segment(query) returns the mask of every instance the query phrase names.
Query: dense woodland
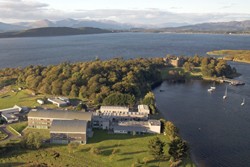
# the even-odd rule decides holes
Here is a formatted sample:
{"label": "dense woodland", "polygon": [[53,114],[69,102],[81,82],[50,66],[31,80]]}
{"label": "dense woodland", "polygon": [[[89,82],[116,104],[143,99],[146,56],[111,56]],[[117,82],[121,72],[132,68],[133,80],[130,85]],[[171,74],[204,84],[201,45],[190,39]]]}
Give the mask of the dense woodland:
{"label": "dense woodland", "polygon": [[102,103],[103,101],[107,104],[111,103],[112,99],[125,99],[126,102],[120,105],[131,105],[135,103],[135,99],[142,97],[151,90],[151,86],[156,83],[161,81],[161,74],[160,69],[164,67],[164,62],[162,58],[123,60],[122,57],[106,61],[101,61],[97,60],[95,61],[70,64],[72,63],[64,63],[57,65],[51,65],[46,67],[42,66],[31,66],[21,69],[20,68],[6,69],[0,71],[0,76],[10,79],[8,80],[15,78],[17,84],[24,85],[38,93],[57,95],[61,95],[73,97],[78,97],[82,99],[86,98],[95,103]]}
{"label": "dense woodland", "polygon": [[[97,60],[88,62],[72,63],[63,63],[58,65],[40,66],[30,66],[23,68],[8,68],[0,70],[1,84],[6,85],[13,83],[24,86],[38,93],[53,95],[58,95],[69,96],[74,98],[87,99],[95,104],[118,105],[133,105],[140,99],[144,97],[142,102],[149,105],[153,103],[152,99],[154,99],[153,94],[150,93],[152,86],[162,81],[161,71],[169,66],[162,58],[142,58],[125,60],[121,58],[110,59],[112,60],[103,61]],[[229,76],[236,72],[236,70],[227,65],[226,61],[205,57],[194,56],[184,58],[185,63],[184,66],[185,71],[192,71],[194,67],[201,67],[202,74],[206,76]],[[170,75],[175,75],[175,72],[167,74]]]}

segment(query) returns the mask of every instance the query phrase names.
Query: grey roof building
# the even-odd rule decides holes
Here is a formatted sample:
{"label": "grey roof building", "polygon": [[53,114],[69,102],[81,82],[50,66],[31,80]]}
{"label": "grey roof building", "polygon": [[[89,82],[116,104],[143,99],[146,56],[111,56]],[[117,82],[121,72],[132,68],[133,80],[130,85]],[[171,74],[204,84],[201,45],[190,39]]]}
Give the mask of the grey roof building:
{"label": "grey roof building", "polygon": [[54,120],[52,123],[50,130],[50,134],[51,138],[50,139],[51,143],[64,144],[66,144],[72,142],[78,142],[82,144],[86,144],[87,142],[87,121],[81,120]]}

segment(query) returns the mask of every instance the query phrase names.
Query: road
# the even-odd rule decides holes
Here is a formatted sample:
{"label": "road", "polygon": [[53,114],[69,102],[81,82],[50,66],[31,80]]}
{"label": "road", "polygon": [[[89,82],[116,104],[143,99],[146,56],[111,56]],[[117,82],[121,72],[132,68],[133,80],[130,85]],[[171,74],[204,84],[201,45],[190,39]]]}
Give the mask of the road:
{"label": "road", "polygon": [[1,131],[6,134],[8,135],[5,139],[1,140],[0,143],[2,143],[8,140],[11,140],[19,138],[19,136],[13,135],[6,127],[6,125],[1,125],[0,127],[0,131]]}

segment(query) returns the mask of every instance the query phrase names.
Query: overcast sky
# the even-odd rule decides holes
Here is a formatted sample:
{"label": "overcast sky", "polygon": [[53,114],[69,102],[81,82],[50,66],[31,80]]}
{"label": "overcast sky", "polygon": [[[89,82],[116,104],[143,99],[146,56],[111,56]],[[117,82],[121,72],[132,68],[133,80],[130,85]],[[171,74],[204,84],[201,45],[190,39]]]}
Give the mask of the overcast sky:
{"label": "overcast sky", "polygon": [[250,0],[210,0],[206,1],[200,0],[0,0],[0,22],[17,22],[39,20],[44,19],[57,20],[66,18],[85,19],[90,19],[101,20],[106,19],[124,23],[153,24],[162,24],[170,22],[181,23],[183,22],[188,23],[194,23],[239,20],[245,20],[250,19]]}

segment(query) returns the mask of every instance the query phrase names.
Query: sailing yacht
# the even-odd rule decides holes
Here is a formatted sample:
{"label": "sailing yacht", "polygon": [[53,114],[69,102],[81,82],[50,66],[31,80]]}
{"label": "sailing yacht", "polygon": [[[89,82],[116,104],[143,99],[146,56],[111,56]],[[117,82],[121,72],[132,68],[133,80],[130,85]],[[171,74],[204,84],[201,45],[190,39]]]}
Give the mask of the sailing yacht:
{"label": "sailing yacht", "polygon": [[242,107],[245,103],[245,98],[243,98],[243,100],[241,104]]}
{"label": "sailing yacht", "polygon": [[223,99],[226,99],[227,97],[227,87],[226,85],[225,95],[224,93]]}
{"label": "sailing yacht", "polygon": [[210,87],[210,89],[215,90],[216,89],[215,85],[215,81],[213,84],[214,85]]}

